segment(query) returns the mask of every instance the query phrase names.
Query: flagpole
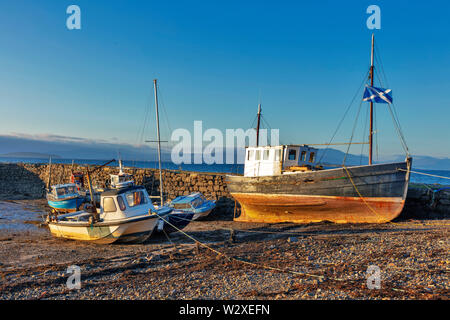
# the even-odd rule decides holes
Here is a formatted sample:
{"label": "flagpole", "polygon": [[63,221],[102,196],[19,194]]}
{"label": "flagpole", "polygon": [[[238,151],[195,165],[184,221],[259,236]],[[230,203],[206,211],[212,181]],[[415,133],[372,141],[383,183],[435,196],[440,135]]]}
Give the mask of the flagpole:
{"label": "flagpole", "polygon": [[[372,165],[372,161],[373,161],[372,157],[373,153],[373,102],[371,99],[370,104],[370,124],[369,145],[369,165]],[[370,77],[371,83],[371,87],[373,87],[374,77],[374,34],[372,34],[371,56],[371,58]]]}

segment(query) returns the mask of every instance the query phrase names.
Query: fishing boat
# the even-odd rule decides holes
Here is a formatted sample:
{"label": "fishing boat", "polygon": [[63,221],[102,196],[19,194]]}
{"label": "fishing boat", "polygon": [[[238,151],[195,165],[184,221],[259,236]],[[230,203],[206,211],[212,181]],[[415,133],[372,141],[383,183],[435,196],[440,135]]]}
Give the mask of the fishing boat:
{"label": "fishing boat", "polygon": [[46,197],[48,205],[52,208],[52,213],[60,213],[75,212],[81,208],[85,201],[85,194],[81,193],[76,183],[61,184],[51,185],[52,175],[52,162],[50,157],[49,159],[49,165],[48,178],[46,188]]}
{"label": "fishing boat", "polygon": [[86,201],[85,195],[81,194],[78,189],[77,185],[74,183],[70,183],[66,184],[62,184],[52,185],[50,190],[46,195],[48,205],[56,212],[62,213],[73,212],[78,211]]}
{"label": "fishing boat", "polygon": [[81,210],[86,203],[93,202],[98,208],[100,197],[100,192],[96,191],[91,185],[90,176],[91,174],[116,160],[111,160],[104,164],[91,169],[88,166],[87,171],[88,171],[87,178],[89,187],[87,191],[84,187],[84,174],[80,172],[73,172],[73,163],[72,161],[71,178],[70,176],[71,183],[51,185],[51,179],[52,175],[51,170],[52,168],[51,157],[49,163],[49,167],[48,180],[46,189],[47,191],[46,196],[48,205],[52,208],[52,213],[56,214],[74,212]]}
{"label": "fishing boat", "polygon": [[118,189],[128,187],[134,185],[134,180],[133,175],[129,174],[123,172],[122,162],[123,161],[119,160],[119,173],[117,174],[110,174],[110,184],[111,188]]}
{"label": "fishing boat", "polygon": [[[374,87],[374,38],[372,34],[371,61],[368,80],[371,82],[366,84],[362,100],[370,103],[369,160],[367,165],[351,166],[342,165],[336,168],[324,169],[316,160],[318,150],[310,145],[259,146],[259,133],[261,106],[258,110],[258,117],[256,146],[246,148],[243,176],[233,175],[225,176],[229,192],[239,203],[241,208],[239,216],[235,217],[235,221],[272,223],[283,222],[306,223],[324,221],[339,223],[382,223],[390,221],[400,214],[404,206],[408,188],[412,161],[398,123],[391,109],[392,99],[391,90]],[[373,113],[374,103],[385,103],[391,112],[399,136],[406,153],[405,162],[374,164],[373,159]]]}
{"label": "fishing boat", "polygon": [[57,237],[75,240],[87,241],[95,243],[106,244],[115,242],[128,243],[140,243],[145,241],[151,236],[159,221],[173,210],[167,207],[163,207],[156,209],[153,205],[146,190],[143,186],[129,186],[129,187],[117,189],[112,189],[101,193],[101,207],[97,210],[92,206],[87,210],[57,216],[49,217],[47,223],[52,234]]}

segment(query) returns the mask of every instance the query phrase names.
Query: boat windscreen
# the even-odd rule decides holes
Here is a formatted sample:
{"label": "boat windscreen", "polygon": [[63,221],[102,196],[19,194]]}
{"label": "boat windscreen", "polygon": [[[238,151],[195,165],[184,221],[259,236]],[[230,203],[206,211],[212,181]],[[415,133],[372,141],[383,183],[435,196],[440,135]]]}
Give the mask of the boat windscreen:
{"label": "boat windscreen", "polygon": [[176,203],[172,204],[172,206],[174,209],[191,209],[191,207],[190,203]]}

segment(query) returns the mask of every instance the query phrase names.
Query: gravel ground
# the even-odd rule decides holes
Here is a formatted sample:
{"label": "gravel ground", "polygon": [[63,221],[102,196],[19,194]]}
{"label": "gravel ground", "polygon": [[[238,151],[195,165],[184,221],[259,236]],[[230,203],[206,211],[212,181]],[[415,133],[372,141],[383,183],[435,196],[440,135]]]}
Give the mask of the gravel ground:
{"label": "gravel ground", "polygon": [[[319,223],[302,225],[286,224],[253,224],[232,222],[230,218],[215,217],[213,213],[209,220],[192,222],[184,231],[207,246],[199,245],[181,233],[155,237],[141,245],[97,245],[53,238],[46,227],[37,227],[38,223],[31,221],[33,228],[19,229],[0,228],[0,299],[231,299],[449,299],[449,230],[450,220],[410,220],[387,224],[343,224]],[[66,272],[70,265],[79,265],[81,272],[81,289],[68,289],[66,282],[70,274]],[[367,270],[370,265],[378,266],[381,274],[380,289],[369,289],[367,283]],[[16,201],[11,204],[32,210],[38,215],[44,210],[44,201]]]}

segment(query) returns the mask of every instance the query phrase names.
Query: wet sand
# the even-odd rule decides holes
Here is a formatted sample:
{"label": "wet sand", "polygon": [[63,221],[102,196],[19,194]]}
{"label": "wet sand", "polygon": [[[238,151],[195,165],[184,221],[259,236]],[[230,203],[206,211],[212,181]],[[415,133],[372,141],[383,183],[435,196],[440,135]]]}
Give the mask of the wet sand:
{"label": "wet sand", "polygon": [[[184,231],[210,248],[200,245],[181,233],[154,237],[144,244],[134,245],[99,245],[53,238],[45,225],[40,226],[40,216],[48,210],[44,200],[0,201],[0,299],[377,299],[448,299],[450,290],[449,273],[450,268],[449,251],[450,220],[409,220],[386,224],[343,224],[319,223],[302,225],[288,224],[256,224],[232,222],[232,218],[212,213],[205,221],[193,221]],[[81,289],[67,289],[66,282],[68,278],[67,267],[75,264],[81,268]],[[368,289],[366,268],[371,265],[379,267],[381,274],[381,289]]]}

